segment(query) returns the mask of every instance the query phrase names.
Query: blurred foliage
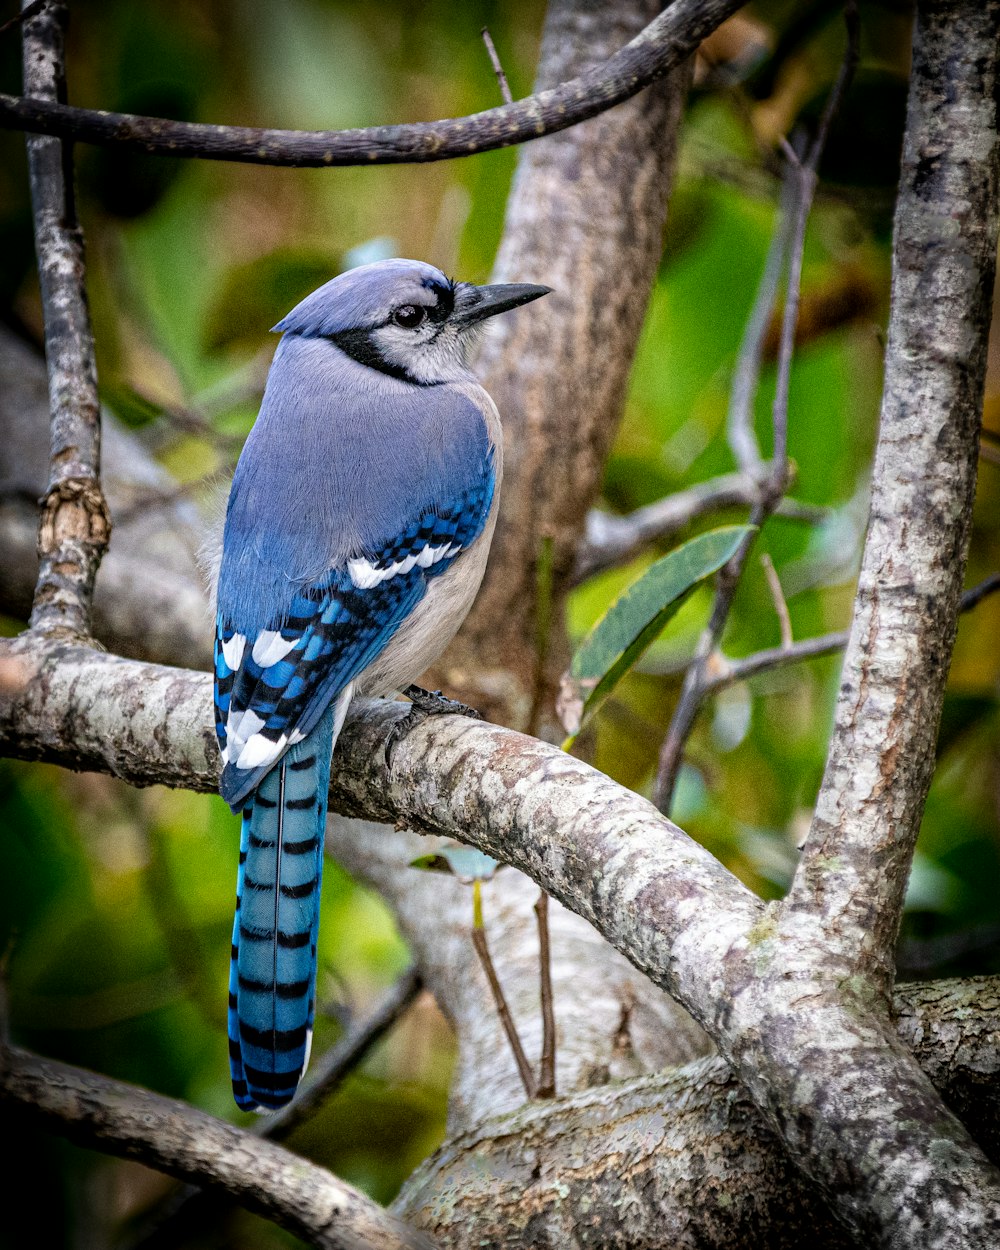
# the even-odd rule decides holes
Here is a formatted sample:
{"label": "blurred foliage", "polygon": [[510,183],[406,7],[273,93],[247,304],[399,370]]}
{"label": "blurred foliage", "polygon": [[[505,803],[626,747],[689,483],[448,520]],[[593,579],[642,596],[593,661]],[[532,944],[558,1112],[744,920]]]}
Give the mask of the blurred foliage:
{"label": "blurred foliage", "polygon": [[[77,162],[101,384],[105,399],[183,481],[225,468],[252,421],[273,342],[267,330],[300,296],[345,265],[388,252],[421,257],[472,281],[489,274],[516,155],[510,151],[426,166],[298,172],[80,150]],[[220,800],[180,793],[131,791],[109,779],[8,762],[0,768],[0,817],[6,860],[0,891],[0,942],[10,942],[10,1026],[19,1043],[239,1118],[230,1098],[223,1024],[238,825]],[[364,5],[354,0],[289,0],[285,3],[83,0],[72,3],[70,96],[78,104],[244,124],[335,127],[466,114],[499,100],[479,31],[489,24],[516,96],[530,91],[542,1]],[[607,470],[604,505],[623,512],[732,467],[724,426],[732,366],[775,221],[774,138],[814,113],[836,71],[843,39],[836,4],[773,0],[720,32],[729,62],[746,67],[743,87],[716,86],[701,72],[688,109],[679,180],[620,435]],[[847,624],[867,507],[865,489],[877,423],[889,274],[888,236],[908,60],[908,23],[901,5],[865,3],[862,72],[832,137],[807,241],[800,334],[789,403],[797,498],[829,510],[821,524],[772,519],[760,540],[780,574],[797,638]],[[769,673],[717,697],[698,720],[678,792],[674,817],[756,890],[773,898],[786,888],[821,777],[840,668],[836,657]],[[942,731],[939,770],[928,804],[900,950],[904,975],[1000,971],[998,686],[1000,595],[962,620]],[[442,1136],[453,1043],[433,1005],[423,998],[294,1145],[383,1200]],[[102,1245],[170,1189],[163,1178],[26,1131],[11,1169],[4,1245]],[[583,731],[574,749],[632,788],[648,792],[659,742],[680,684],[677,669],[704,623],[711,592],[699,589]],[[329,863],[324,885],[318,1049],[339,1037],[346,1012],[363,1013],[406,964],[407,954],[382,903]],[[0,133],[0,309],[6,322],[37,341],[40,323],[22,140]],[[723,643],[731,656],[778,643],[777,620],[762,569],[752,560]],[[983,462],[968,584],[1000,566],[1000,469]],[[662,550],[583,585],[571,600],[567,628],[577,641]],[[266,1223],[236,1214],[204,1243],[264,1247],[291,1243]],[[766,451],[773,384],[773,338],[755,412]],[[18,40],[0,40],[0,90],[18,91]],[[1000,432],[1000,352],[992,349],[986,422]],[[52,1180],[43,1209],[32,1198],[39,1168]],[[210,438],[169,414],[197,413]],[[735,510],[698,527],[746,520]]]}

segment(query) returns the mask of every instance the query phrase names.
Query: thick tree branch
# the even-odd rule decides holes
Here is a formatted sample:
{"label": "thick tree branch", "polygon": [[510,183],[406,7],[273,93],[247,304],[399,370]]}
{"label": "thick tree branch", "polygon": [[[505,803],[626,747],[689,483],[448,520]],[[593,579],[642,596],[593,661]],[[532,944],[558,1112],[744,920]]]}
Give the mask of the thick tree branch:
{"label": "thick tree branch", "polygon": [[[497,726],[450,717],[434,718],[416,727],[396,748],[391,769],[384,764],[384,740],[403,707],[377,702],[359,707],[338,743],[331,799],[333,810],[457,837],[518,868],[591,923],[650,979],[682,1003],[711,1036],[796,1159],[862,1237],[881,1245],[990,1247],[993,1241],[992,1212],[1000,1212],[1000,1182],[959,1121],[949,1114],[912,1058],[851,984],[827,985],[814,970],[822,955],[810,938],[779,938],[775,905],[765,909],[721,865],[642,799],[556,749]],[[7,694],[0,702],[0,750],[113,772],[139,785],[154,782],[214,790],[219,764],[211,727],[209,677],[117,659],[77,646],[20,639],[2,646],[0,672]],[[910,1126],[901,1140],[894,1126],[902,1119]]]}
{"label": "thick tree branch", "polygon": [[15,1048],[0,1049],[0,1099],[9,1109],[18,1108],[76,1143],[140,1161],[175,1176],[220,1187],[246,1207],[270,1218],[314,1245],[335,1250],[433,1250],[428,1239],[325,1170],[281,1148],[182,1103],[48,1059],[42,1059]]}
{"label": "thick tree branch", "polygon": [[871,512],[833,737],[815,816],[787,905],[786,925],[816,924],[825,934],[827,959],[845,975],[858,969],[884,994],[891,984],[895,943],[912,854],[934,765],[937,729],[958,618],[974,492],[998,230],[997,52],[1000,18],[998,0],[928,1],[918,7],[904,154],[895,224],[892,296],[880,432],[873,474]]}
{"label": "thick tree branch", "polygon": [[[714,1057],[663,1073],[578,1092],[553,1106],[533,1105],[502,1117],[485,1118],[468,1132],[448,1141],[409,1179],[393,1209],[432,1234],[442,1247],[464,1246],[470,1227],[496,1250],[556,1250],[581,1243],[581,1229],[587,1229],[585,1244],[655,1250],[668,1244],[674,1250],[726,1250],[753,1241],[772,1250],[843,1250],[856,1244],[834,1218],[814,1185],[803,1179],[722,1061]],[[894,997],[899,1034],[949,1104],[961,1112],[992,1159],[1000,1162],[1000,982],[986,979],[901,986]],[[627,1216],[623,1220],[622,1177],[628,1176]]]}
{"label": "thick tree branch", "polygon": [[[100,482],[100,420],[94,351],[84,284],[83,234],[76,217],[70,144],[34,135],[28,138],[28,160],[45,330],[51,416],[50,466],[38,537],[40,564],[31,620],[35,628],[89,635],[94,579],[109,538],[110,519]],[[55,102],[65,96],[65,74],[63,34],[67,10],[55,2],[24,23],[24,90],[41,101]]]}
{"label": "thick tree branch", "polygon": [[[642,32],[599,65],[585,69],[579,76],[519,101],[467,117],[431,122],[336,131],[305,132],[190,123],[75,108],[43,98],[29,87],[23,99],[0,94],[0,127],[24,130],[102,145],[116,145],[164,155],[300,167],[312,167],[426,162],[465,156],[530,141],[575,125],[624,102],[686,61],[705,37],[742,6],[745,0],[677,0]],[[613,17],[605,6],[602,17]]]}

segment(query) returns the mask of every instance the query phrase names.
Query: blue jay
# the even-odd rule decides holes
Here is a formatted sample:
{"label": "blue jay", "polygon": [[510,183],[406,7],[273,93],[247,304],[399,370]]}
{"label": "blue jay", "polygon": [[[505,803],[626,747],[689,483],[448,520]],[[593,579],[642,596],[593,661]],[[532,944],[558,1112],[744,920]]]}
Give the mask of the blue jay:
{"label": "blue jay", "polygon": [[311,294],[274,327],[281,333],[259,414],[239,460],[229,496],[218,579],[214,690],[217,732],[223,763],[220,793],[243,818],[230,977],[229,1044],[234,1097],[243,1110],[272,1110],[289,1103],[306,1066],[313,1022],[321,868],[331,754],[352,697],[404,691],[448,645],[471,606],[483,574],[494,527],[502,468],[501,428],[495,405],[466,367],[468,348],[483,320],[547,294],[547,286],[457,284],[428,264],[396,258],[348,270]]}

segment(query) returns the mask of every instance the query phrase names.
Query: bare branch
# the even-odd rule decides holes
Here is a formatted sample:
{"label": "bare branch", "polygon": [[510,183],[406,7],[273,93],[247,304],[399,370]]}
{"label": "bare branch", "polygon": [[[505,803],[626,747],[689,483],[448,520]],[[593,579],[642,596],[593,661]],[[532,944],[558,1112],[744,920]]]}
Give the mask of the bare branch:
{"label": "bare branch", "polygon": [[[28,138],[28,159],[45,330],[51,418],[51,449],[48,487],[43,501],[38,543],[40,562],[31,620],[37,629],[61,629],[81,635],[89,634],[94,580],[110,535],[110,518],[100,483],[100,420],[94,351],[84,284],[83,234],[76,217],[70,144],[36,135]],[[65,96],[64,32],[66,7],[53,3],[24,22],[24,89],[40,101],[56,102]]]}
{"label": "bare branch", "polygon": [[242,1205],[264,1215],[316,1246],[339,1250],[430,1250],[432,1243],[347,1184],[307,1160],[182,1103],[51,1060],[41,1059],[14,1047],[0,1050],[0,1100],[10,1109],[17,1108],[74,1142],[145,1163],[172,1175],[225,1189]]}
{"label": "bare branch", "polygon": [[[573,577],[574,585],[606,569],[626,563],[653,542],[668,539],[702,516],[736,506],[753,506],[760,497],[760,480],[741,472],[721,475],[704,481],[622,516],[595,509],[588,514],[585,539],[578,550]],[[828,515],[827,509],[784,499],[777,505],[776,514],[789,520],[816,524]],[[769,472],[769,464],[765,462],[761,465],[763,477]]]}
{"label": "bare branch", "polygon": [[507,78],[488,27],[483,27],[481,33],[485,45],[497,80],[502,98],[505,104],[513,104],[513,98]]}
{"label": "bare branch", "polygon": [[556,1094],[556,1035],[551,970],[551,958],[548,921],[549,905],[548,896],[543,889],[536,901],[534,909],[536,914],[539,941],[540,997],[543,1026],[543,1039],[536,1093],[538,1098],[554,1098]]}
{"label": "bare branch", "polygon": [[[847,647],[850,636],[849,631],[843,630],[797,641],[788,646],[767,649],[736,659],[731,659],[718,652],[713,654],[706,677],[705,691],[709,693],[773,669],[842,651]],[[986,597],[1000,590],[1000,573],[992,574],[964,593],[960,602],[960,611],[964,613],[973,609]]]}
{"label": "bare branch", "polygon": [[727,417],[727,437],[740,472],[757,483],[773,470],[764,464],[754,429],[753,405],[762,368],[764,343],[776,302],[791,240],[791,180],[787,172],[782,184],[777,226],[773,233],[752,308],[745,327],[734,371]]}
{"label": "bare branch", "polygon": [[787,650],[792,647],[794,641],[792,627],[787,603],[776,570],[769,554],[763,553],[760,558],[779,623],[781,643],[782,649]]}
{"label": "bare branch", "polygon": [[164,155],[300,167],[323,167],[425,162],[460,157],[530,141],[573,126],[628,99],[684,62],[719,24],[743,5],[744,0],[676,0],[638,36],[602,64],[561,85],[498,108],[458,119],[337,131],[306,132],[188,123],[75,108],[49,100],[0,95],[0,128],[27,130],[102,145],[116,145]]}

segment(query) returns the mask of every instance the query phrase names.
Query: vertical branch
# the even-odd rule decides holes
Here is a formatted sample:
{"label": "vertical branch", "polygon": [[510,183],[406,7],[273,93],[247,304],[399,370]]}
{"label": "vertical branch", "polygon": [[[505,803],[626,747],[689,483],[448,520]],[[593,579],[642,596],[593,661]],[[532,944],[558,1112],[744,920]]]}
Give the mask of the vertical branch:
{"label": "vertical branch", "polygon": [[534,906],[536,915],[539,940],[540,993],[543,1028],[543,1038],[536,1094],[538,1098],[554,1098],[556,1093],[555,1075],[556,1047],[554,1008],[551,973],[551,960],[548,915],[549,895],[542,889]]}
{"label": "vertical branch", "polygon": [[477,878],[473,881],[473,925],[471,931],[472,943],[488,982],[498,1016],[512,1052],[526,1094],[529,1099],[536,1096],[536,1081],[507,1002],[490,954],[483,921],[481,894],[481,880]]}
{"label": "vertical branch", "polygon": [[911,859],[934,766],[936,736],[959,610],[975,485],[998,230],[997,56],[1000,19],[999,0],[924,0],[918,5],[901,178],[895,216],[891,304],[879,438],[873,471],[871,511],[833,735],[811,831],[786,907],[790,924],[821,924],[832,966],[863,971],[883,994],[892,986],[893,952]]}
{"label": "vertical branch", "polygon": [[[84,284],[83,234],[76,217],[70,144],[54,138],[28,136],[27,145],[37,255],[44,317],[51,418],[50,480],[43,500],[38,540],[40,564],[31,618],[32,627],[43,630],[64,629],[77,634],[89,634],[94,579],[110,535],[110,518],[100,483],[100,420],[94,351]],[[67,17],[64,5],[52,3],[23,23],[24,94],[38,98],[65,101],[64,33]]]}

